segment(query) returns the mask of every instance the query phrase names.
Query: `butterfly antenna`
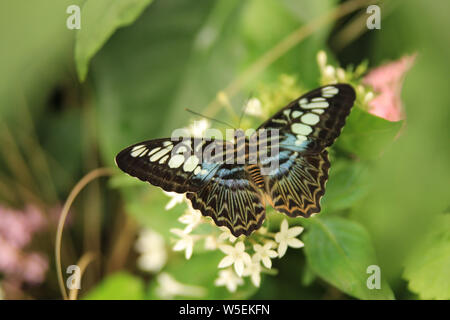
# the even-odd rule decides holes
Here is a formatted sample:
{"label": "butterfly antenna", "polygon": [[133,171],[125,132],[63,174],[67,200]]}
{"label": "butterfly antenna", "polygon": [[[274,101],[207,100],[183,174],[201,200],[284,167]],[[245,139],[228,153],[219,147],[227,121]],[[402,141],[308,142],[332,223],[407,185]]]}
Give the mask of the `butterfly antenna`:
{"label": "butterfly antenna", "polygon": [[233,129],[235,129],[234,127],[226,122],[216,119],[206,116],[200,113],[194,111],[188,108],[185,108],[186,111],[197,116],[199,116],[209,120],[212,121],[223,124]]}
{"label": "butterfly antenna", "polygon": [[239,118],[239,123],[238,128],[240,128],[241,122],[246,111],[248,106],[249,102],[253,95],[253,91],[252,93],[251,91],[244,105],[244,108],[242,108],[241,114]]}

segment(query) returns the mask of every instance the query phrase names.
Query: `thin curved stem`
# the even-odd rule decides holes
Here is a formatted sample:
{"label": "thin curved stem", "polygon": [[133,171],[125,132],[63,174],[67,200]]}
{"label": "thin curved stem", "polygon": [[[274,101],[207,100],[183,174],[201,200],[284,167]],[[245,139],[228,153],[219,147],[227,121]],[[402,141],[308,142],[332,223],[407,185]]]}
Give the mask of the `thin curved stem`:
{"label": "thin curved stem", "polygon": [[65,288],[63,276],[62,272],[61,259],[61,243],[63,230],[66,219],[70,208],[74,201],[77,196],[86,185],[90,182],[102,176],[108,176],[113,174],[113,170],[110,168],[99,168],[94,170],[93,170],[83,177],[75,186],[70,193],[62,209],[61,214],[59,218],[56,236],[55,249],[55,259],[58,281],[61,293],[64,299],[67,300],[68,296]]}
{"label": "thin curved stem", "polygon": [[[96,255],[95,253],[91,252],[86,252],[80,259],[77,263],[77,265],[80,269],[80,283],[83,274],[88,265],[95,259]],[[71,289],[69,292],[69,300],[76,300],[78,295],[78,289]]]}

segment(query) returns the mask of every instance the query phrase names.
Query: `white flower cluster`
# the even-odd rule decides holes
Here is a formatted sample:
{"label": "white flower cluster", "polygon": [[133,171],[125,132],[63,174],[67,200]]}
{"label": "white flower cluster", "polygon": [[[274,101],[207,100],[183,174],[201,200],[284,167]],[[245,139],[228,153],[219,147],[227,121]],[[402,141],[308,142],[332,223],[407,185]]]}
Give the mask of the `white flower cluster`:
{"label": "white flower cluster", "polygon": [[319,51],[317,55],[317,60],[321,74],[321,83],[324,85],[329,84],[333,84],[341,82],[346,82],[349,80],[347,75],[344,69],[339,67],[337,68],[331,65],[327,64],[327,54],[323,51]]}
{"label": "white flower cluster", "polygon": [[237,287],[244,283],[243,278],[250,277],[251,281],[256,287],[260,287],[261,277],[261,273],[266,272],[272,268],[272,259],[277,257],[280,258],[284,256],[288,247],[297,248],[303,247],[303,243],[296,238],[304,229],[298,226],[290,228],[286,219],[282,221],[279,232],[275,233],[270,233],[264,228],[259,229],[251,239],[238,239],[232,235],[227,228],[221,228],[222,232],[219,233],[215,232],[208,234],[198,234],[192,233],[198,225],[205,223],[213,223],[211,219],[203,217],[199,211],[194,209],[188,204],[188,209],[178,220],[187,226],[183,229],[172,229],[171,232],[178,237],[173,247],[174,251],[185,251],[185,256],[187,260],[192,256],[195,243],[199,241],[203,241],[205,250],[213,250],[220,249],[225,255],[218,265],[219,270],[219,276],[214,283],[218,286],[224,286],[231,292],[236,291]]}
{"label": "white flower cluster", "polygon": [[[317,61],[321,74],[321,84],[323,85],[339,83],[344,83],[351,82],[356,79],[360,78],[367,70],[367,66],[363,63],[359,64],[353,71],[352,69],[347,71],[340,67],[335,67],[327,63],[327,54],[323,51],[319,51],[317,55]],[[370,87],[359,84],[356,86],[357,96],[363,98],[360,102],[366,105],[376,96],[373,91]]]}
{"label": "white flower cluster", "polygon": [[167,252],[164,239],[161,235],[154,231],[150,229],[143,229],[140,233],[138,238],[135,244],[135,248],[140,254],[137,263],[138,267],[142,270],[150,272],[155,273],[159,272],[166,263],[167,259]]}
{"label": "white flower cluster", "polygon": [[157,293],[161,298],[166,299],[172,299],[177,296],[190,297],[201,297],[206,293],[206,289],[197,286],[187,285],[183,284],[179,282],[167,273],[163,272],[163,273],[159,274],[157,278],[158,285],[157,289]]}

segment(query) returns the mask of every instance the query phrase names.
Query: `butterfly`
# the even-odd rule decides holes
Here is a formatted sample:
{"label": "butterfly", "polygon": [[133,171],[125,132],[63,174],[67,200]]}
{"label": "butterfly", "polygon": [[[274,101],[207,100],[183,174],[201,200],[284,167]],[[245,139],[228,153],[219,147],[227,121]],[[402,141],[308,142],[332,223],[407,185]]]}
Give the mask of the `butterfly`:
{"label": "butterfly", "polygon": [[265,218],[265,210],[267,202],[276,210],[292,217],[302,216],[306,218],[321,211],[320,200],[324,194],[330,165],[326,148],[332,145],[339,135],[352,108],[355,98],[355,90],[349,84],[334,84],[321,87],[311,91],[294,100],[262,124],[249,138],[240,130],[236,130],[234,140],[229,141],[191,137],[176,137],[150,140],[132,145],[119,152],[115,159],[117,166],[123,171],[132,176],[168,191],[186,194],[194,209],[198,209],[205,216],[211,217],[217,226],[226,226],[234,236],[248,235],[260,228]]}

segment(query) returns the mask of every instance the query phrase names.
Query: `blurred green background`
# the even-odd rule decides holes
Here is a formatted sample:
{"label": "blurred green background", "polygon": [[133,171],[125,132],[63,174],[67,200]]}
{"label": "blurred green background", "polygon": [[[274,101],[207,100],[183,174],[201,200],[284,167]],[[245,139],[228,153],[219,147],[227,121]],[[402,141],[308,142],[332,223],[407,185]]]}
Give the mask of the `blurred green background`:
{"label": "blurred green background", "polygon": [[[5,248],[8,235],[0,233],[0,296],[9,299],[59,299],[54,250],[57,224],[62,206],[76,183],[91,170],[101,167],[114,167],[114,155],[123,148],[138,141],[169,136],[174,128],[189,125],[193,117],[183,110],[189,108],[223,119],[230,116],[216,96],[224,90],[237,114],[249,95],[263,96],[265,90],[283,90],[281,75],[288,75],[297,81],[298,89],[307,90],[321,85],[321,74],[315,57],[320,50],[327,52],[330,63],[344,67],[367,63],[369,69],[417,52],[414,65],[406,76],[401,94],[406,116],[400,132],[397,124],[385,120],[368,118],[354,110],[335,151],[336,155],[324,204],[323,223],[342,246],[343,256],[334,257],[335,250],[314,223],[301,219],[300,224],[305,226],[305,249],[288,251],[287,257],[272,261],[279,274],[263,277],[260,289],[247,283],[233,294],[213,284],[221,255],[219,251],[200,253],[188,260],[168,248],[168,261],[163,270],[183,283],[209,288],[200,298],[279,299],[350,299],[355,298],[450,299],[450,201],[448,184],[450,180],[450,91],[448,87],[450,40],[449,1],[402,1],[274,0],[130,0],[116,1],[17,0],[0,2],[0,221],[6,227],[9,215],[28,217],[30,205],[42,214],[43,219],[36,233],[13,221],[10,226],[32,238],[16,246],[15,259]],[[171,244],[169,229],[180,225],[176,220],[184,209],[179,206],[167,213],[163,208],[170,199],[155,188],[133,181],[115,169],[113,177],[96,179],[83,189],[71,208],[62,241],[62,269],[79,262],[88,252],[93,257],[83,274],[79,298],[142,299],[161,298],[156,294],[157,276],[139,270],[136,265],[137,253],[133,245],[142,226],[155,229]],[[346,268],[371,261],[375,256],[382,273],[383,293],[373,296],[349,285],[353,279]],[[366,7],[374,2],[381,6],[381,30],[368,30]],[[81,6],[81,30],[68,30],[66,8],[72,4]],[[8,271],[13,263],[24,263],[34,253],[39,254],[40,262],[22,270],[36,277]],[[377,138],[386,137],[380,152]],[[349,247],[346,239],[353,236],[357,238]],[[281,215],[273,213],[275,221],[281,221]]]}

